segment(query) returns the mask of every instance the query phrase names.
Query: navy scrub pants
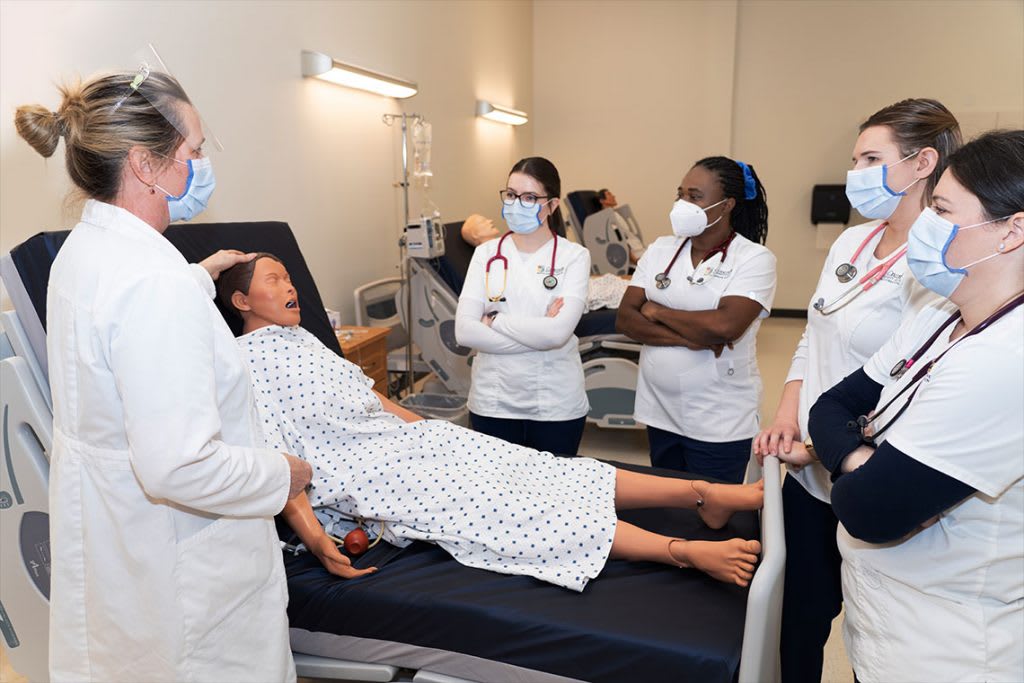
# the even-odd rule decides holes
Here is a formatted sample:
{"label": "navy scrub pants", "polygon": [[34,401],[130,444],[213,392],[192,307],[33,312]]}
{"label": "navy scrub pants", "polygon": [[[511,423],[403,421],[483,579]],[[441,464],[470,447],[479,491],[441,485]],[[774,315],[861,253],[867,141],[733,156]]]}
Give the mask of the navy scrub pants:
{"label": "navy scrub pants", "polygon": [[577,455],[584,429],[586,416],[566,421],[543,421],[489,417],[470,412],[470,420],[474,430],[492,436],[526,447],[559,455]]}
{"label": "navy scrub pants", "polygon": [[729,483],[742,483],[751,454],[752,439],[717,443],[697,440],[668,431],[647,426],[652,467],[677,470],[709,477]]}

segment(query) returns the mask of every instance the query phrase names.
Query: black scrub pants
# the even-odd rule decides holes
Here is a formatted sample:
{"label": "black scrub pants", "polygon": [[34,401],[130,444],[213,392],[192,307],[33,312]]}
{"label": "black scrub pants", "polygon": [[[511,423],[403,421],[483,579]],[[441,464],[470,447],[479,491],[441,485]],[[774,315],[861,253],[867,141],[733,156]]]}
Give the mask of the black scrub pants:
{"label": "black scrub pants", "polygon": [[837,519],[830,505],[815,498],[794,478],[786,476],[782,491],[785,526],[786,560],[780,646],[782,683],[821,683],[824,648],[830,634],[832,621],[839,615],[842,606],[841,559],[836,540]]}
{"label": "black scrub pants", "polygon": [[561,421],[543,421],[489,417],[470,412],[470,420],[474,430],[492,436],[526,447],[533,448],[539,451],[547,451],[557,455],[577,456],[584,429],[586,416],[571,420]]}

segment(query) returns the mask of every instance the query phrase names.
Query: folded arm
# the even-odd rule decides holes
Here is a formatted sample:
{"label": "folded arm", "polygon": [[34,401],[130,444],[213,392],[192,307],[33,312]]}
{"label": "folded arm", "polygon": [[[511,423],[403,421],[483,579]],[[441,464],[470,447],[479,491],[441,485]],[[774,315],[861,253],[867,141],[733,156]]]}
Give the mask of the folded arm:
{"label": "folded arm", "polygon": [[567,298],[555,316],[525,316],[500,313],[495,316],[491,327],[495,331],[532,349],[541,351],[559,348],[565,345],[572,336],[583,313],[584,301],[574,298]]}
{"label": "folded arm", "polygon": [[761,304],[749,298],[738,296],[726,296],[721,299],[716,309],[699,311],[686,311],[674,309],[649,301],[641,308],[641,313],[646,317],[669,328],[674,332],[696,343],[707,347],[733,342],[740,338],[764,310]]}
{"label": "folded arm", "polygon": [[616,331],[642,343],[654,346],[680,346],[696,350],[703,350],[710,348],[677,332],[663,323],[652,320],[644,316],[641,310],[648,303],[644,289],[634,286],[629,286],[618,309],[616,320]]}

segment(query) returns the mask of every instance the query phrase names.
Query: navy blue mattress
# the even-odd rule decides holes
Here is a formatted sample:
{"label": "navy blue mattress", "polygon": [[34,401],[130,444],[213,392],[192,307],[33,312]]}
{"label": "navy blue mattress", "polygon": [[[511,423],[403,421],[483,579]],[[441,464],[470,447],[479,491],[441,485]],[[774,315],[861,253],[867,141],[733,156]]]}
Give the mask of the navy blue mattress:
{"label": "navy blue mattress", "polygon": [[[288,610],[291,626],[312,631],[400,642],[461,653],[594,683],[679,681],[732,682],[738,668],[746,606],[746,589],[725,585],[695,570],[682,570],[652,563],[611,562],[581,595],[528,577],[502,575],[460,565],[436,545],[416,543],[398,552],[383,543],[356,561],[357,567],[384,563],[376,575],[348,581],[329,575],[313,556],[284,554],[290,595]],[[621,512],[621,518],[649,530],[692,539],[721,540],[734,537],[759,538],[757,514],[740,512],[723,531],[708,530],[694,511],[651,509]],[[623,465],[627,469],[684,478],[680,473]]]}

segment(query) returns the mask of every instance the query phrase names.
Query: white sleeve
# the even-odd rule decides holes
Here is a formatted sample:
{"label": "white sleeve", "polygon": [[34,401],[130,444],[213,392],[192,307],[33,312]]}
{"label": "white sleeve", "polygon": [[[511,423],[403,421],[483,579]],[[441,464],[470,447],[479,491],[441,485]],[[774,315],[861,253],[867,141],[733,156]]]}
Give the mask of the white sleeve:
{"label": "white sleeve", "polygon": [[213,299],[216,295],[216,287],[212,277],[206,269],[199,264],[189,264],[191,273],[193,277],[210,299]]}
{"label": "white sleeve", "polygon": [[757,254],[736,267],[738,271],[730,280],[721,296],[738,296],[750,299],[760,304],[763,309],[762,315],[766,316],[770,312],[774,297],[776,286],[776,257],[772,252],[766,249],[759,249]]}
{"label": "white sleeve", "polygon": [[653,284],[653,277],[651,273],[654,250],[651,245],[647,249],[644,254],[639,260],[630,281],[630,286],[637,287],[645,291],[647,287]]}
{"label": "white sleeve", "polygon": [[150,496],[214,514],[241,516],[268,516],[278,513],[286,502],[290,481],[289,465],[279,452],[242,445],[228,444],[221,440],[221,421],[217,401],[218,386],[211,313],[189,273],[152,272],[130,287],[127,300],[120,307],[118,323],[110,339],[110,365],[122,401],[131,465],[144,490]]}
{"label": "white sleeve", "polygon": [[808,352],[807,327],[805,324],[805,328],[796,348],[785,382],[786,383],[793,381],[802,381],[806,374],[806,370],[808,362]]}
{"label": "white sleeve", "polygon": [[[917,394],[905,412],[892,426],[887,437],[888,443],[919,462],[956,479],[989,496],[998,496],[1024,475],[1024,393],[1021,389],[1021,379],[1024,375],[1024,354],[1019,343],[1021,331],[1015,340],[997,346],[985,343],[984,334],[964,341],[945,356],[919,386]],[[1020,316],[1004,322],[1020,327]]]}
{"label": "white sleeve", "polygon": [[485,291],[483,262],[484,258],[483,245],[475,251],[470,264],[456,310],[455,331],[457,343],[465,347],[492,354],[511,354],[528,352],[532,349],[498,332],[481,321],[485,310],[487,296]]}
{"label": "white sleeve", "polygon": [[496,316],[493,323],[494,330],[512,339],[517,340],[535,350],[548,350],[563,347],[571,337],[582,315],[585,302],[575,297],[566,297],[562,308],[555,317],[537,316],[519,316],[501,313]]}
{"label": "white sleeve", "polygon": [[560,295],[564,300],[563,307],[555,317],[539,316],[525,316],[500,313],[494,318],[493,329],[535,350],[548,350],[562,347],[571,338],[584,310],[589,282],[590,260],[589,252],[580,249],[578,256],[569,262],[563,275],[564,286]]}
{"label": "white sleeve", "polygon": [[[785,383],[804,379],[808,362],[808,332],[809,328],[806,324],[793,357]],[[816,287],[815,293],[823,288],[823,282],[825,278],[834,276],[836,255],[839,242],[835,242],[829,250]],[[815,312],[808,315],[814,315],[819,313]]]}

